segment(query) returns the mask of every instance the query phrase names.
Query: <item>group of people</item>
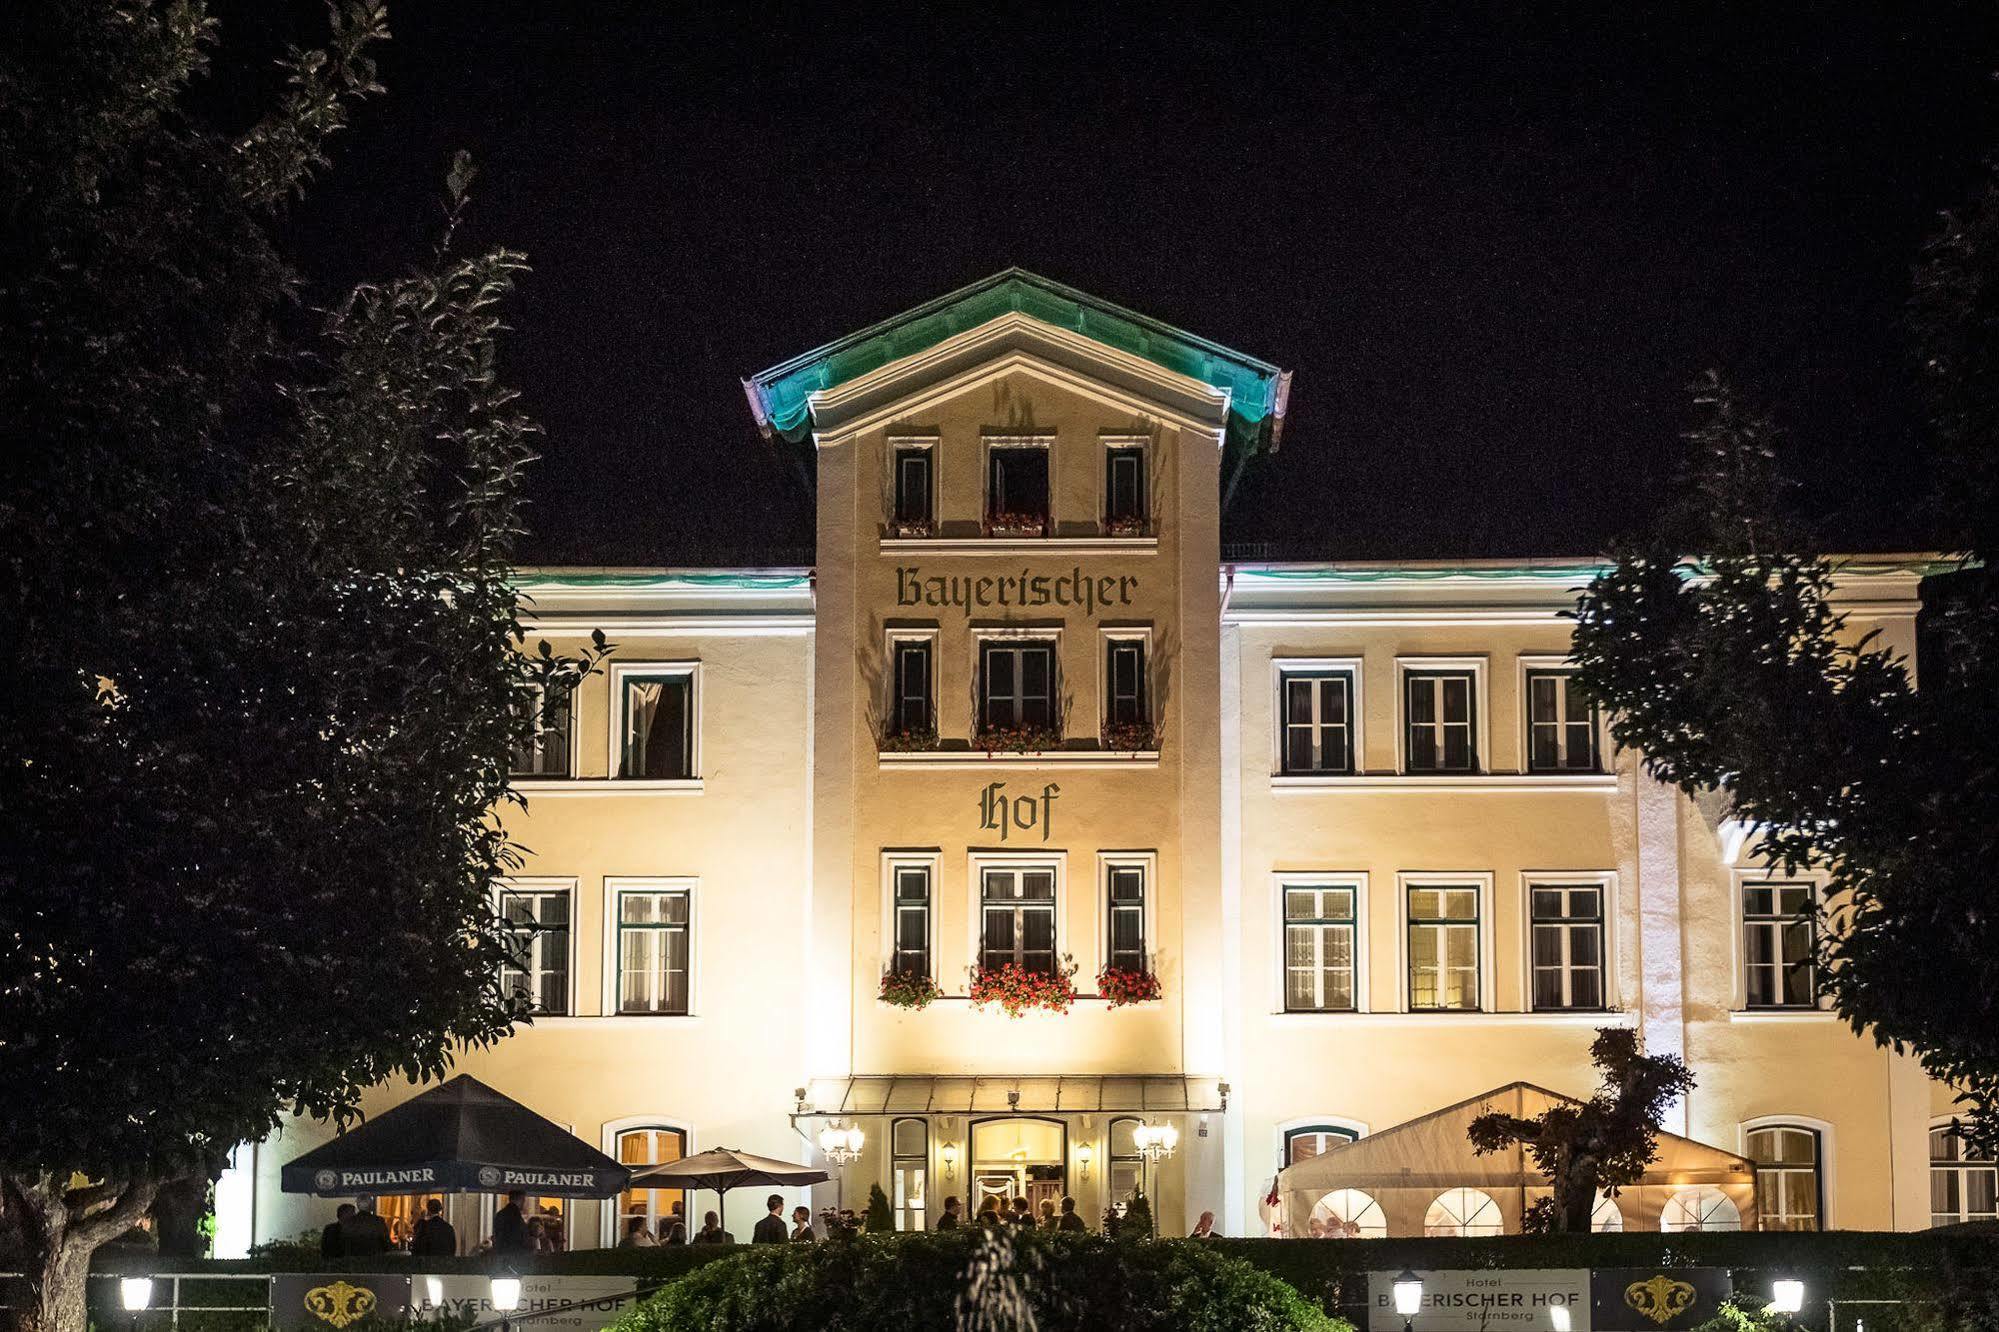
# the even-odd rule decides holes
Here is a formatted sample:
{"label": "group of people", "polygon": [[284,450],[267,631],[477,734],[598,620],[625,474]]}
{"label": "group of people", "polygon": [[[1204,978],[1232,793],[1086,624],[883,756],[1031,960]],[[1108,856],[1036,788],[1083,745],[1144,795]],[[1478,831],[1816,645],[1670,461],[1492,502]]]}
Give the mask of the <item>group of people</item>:
{"label": "group of people", "polygon": [[[457,1231],[445,1215],[443,1200],[433,1197],[424,1202],[419,1216],[402,1234],[377,1212],[375,1200],[367,1197],[338,1206],[335,1219],[320,1231],[321,1258],[374,1257],[403,1252],[414,1258],[455,1256],[460,1252]],[[531,1210],[527,1193],[516,1189],[494,1213],[490,1237],[480,1243],[475,1252],[515,1256],[562,1251],[567,1248],[565,1219],[555,1207],[544,1205],[538,1213]]]}
{"label": "group of people", "polygon": [[[691,1244],[736,1244],[735,1235],[722,1227],[719,1214],[712,1210],[704,1213],[702,1227],[689,1237],[686,1231],[681,1205],[676,1203],[656,1234],[648,1224],[646,1216],[628,1217],[618,1248],[639,1248]],[[793,1207],[788,1224],[784,1215],[782,1195],[772,1194],[766,1199],[767,1215],[758,1221],[752,1232],[752,1243],[811,1242],[819,1237],[813,1226],[810,1210],[803,1206]],[[841,1214],[828,1210],[825,1224],[830,1228],[845,1226],[849,1229],[858,1229],[858,1219],[850,1209]]]}

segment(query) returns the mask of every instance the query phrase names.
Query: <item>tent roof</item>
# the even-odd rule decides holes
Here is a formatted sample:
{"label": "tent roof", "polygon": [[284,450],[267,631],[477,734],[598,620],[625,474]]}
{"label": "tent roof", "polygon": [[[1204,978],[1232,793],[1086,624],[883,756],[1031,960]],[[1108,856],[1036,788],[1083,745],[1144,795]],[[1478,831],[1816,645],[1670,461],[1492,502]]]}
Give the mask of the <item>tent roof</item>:
{"label": "tent roof", "polygon": [[[1489,1109],[1531,1118],[1556,1105],[1577,1103],[1575,1099],[1523,1081],[1508,1084],[1325,1152],[1282,1171],[1280,1189],[1324,1191],[1347,1187],[1367,1190],[1392,1187],[1538,1187],[1546,1182],[1521,1146],[1482,1156],[1474,1153],[1467,1135],[1469,1122]],[[1668,1185],[1753,1181],[1753,1167],[1741,1155],[1663,1131],[1657,1137],[1658,1156],[1644,1175],[1642,1183]]]}
{"label": "tent roof", "polygon": [[847,382],[887,364],[924,351],[953,336],[1009,313],[1021,313],[1139,357],[1230,393],[1228,433],[1233,445],[1256,445],[1268,438],[1272,447],[1285,412],[1290,375],[1278,367],[1022,269],[1010,268],[767,369],[743,381],[759,429],[795,441],[810,431],[811,395]]}

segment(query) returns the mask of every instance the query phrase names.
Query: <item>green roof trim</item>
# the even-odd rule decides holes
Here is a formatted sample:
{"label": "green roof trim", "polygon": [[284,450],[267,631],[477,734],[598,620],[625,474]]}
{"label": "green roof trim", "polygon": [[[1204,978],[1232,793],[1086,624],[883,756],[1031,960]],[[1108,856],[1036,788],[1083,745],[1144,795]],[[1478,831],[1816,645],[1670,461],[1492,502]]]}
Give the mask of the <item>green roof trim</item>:
{"label": "green roof trim", "polygon": [[520,588],[549,587],[647,588],[674,587],[737,590],[780,591],[805,589],[812,585],[810,572],[692,571],[563,571],[556,568],[519,572],[512,581]]}
{"label": "green roof trim", "polygon": [[[1331,563],[1242,562],[1233,564],[1239,579],[1275,583],[1407,583],[1456,579],[1487,580],[1586,581],[1615,567],[1610,560],[1587,562],[1552,562],[1436,564],[1423,563],[1346,565]],[[1827,556],[1836,575],[1858,577],[1909,575],[1927,577],[1964,568],[1960,561],[1933,554],[1870,556]],[[1681,560],[1674,567],[1684,577],[1698,577],[1704,570],[1696,561]]]}
{"label": "green roof trim", "polygon": [[810,396],[852,380],[1006,314],[1020,312],[1230,393],[1229,441],[1233,446],[1273,447],[1286,407],[1290,376],[1286,370],[1019,268],[1011,268],[772,367],[743,381],[757,423],[763,431],[796,443],[810,431]]}

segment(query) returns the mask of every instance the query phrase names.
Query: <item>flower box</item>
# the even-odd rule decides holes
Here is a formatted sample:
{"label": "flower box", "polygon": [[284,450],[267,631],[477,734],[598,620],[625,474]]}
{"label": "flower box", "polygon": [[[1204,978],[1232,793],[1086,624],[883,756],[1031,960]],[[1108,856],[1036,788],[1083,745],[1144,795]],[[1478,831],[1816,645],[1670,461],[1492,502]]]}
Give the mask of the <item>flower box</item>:
{"label": "flower box", "polygon": [[887,532],[890,538],[911,539],[931,538],[935,533],[935,524],[929,521],[910,521],[890,520],[887,525]]}
{"label": "flower box", "polygon": [[928,974],[887,970],[882,975],[878,997],[880,1002],[889,1006],[916,1011],[920,1011],[942,995],[941,989]]}
{"label": "flower box", "polygon": [[1017,1018],[1030,1009],[1038,1008],[1057,1013],[1067,1013],[1078,995],[1072,980],[1075,968],[1073,963],[1051,975],[1027,970],[1016,963],[1008,962],[996,967],[977,967],[973,969],[968,997],[976,1007],[997,1003],[1009,1017]]}
{"label": "flower box", "polygon": [[990,537],[1037,538],[1047,535],[1048,519],[1046,514],[1011,512],[997,512],[988,515],[985,524],[986,535]]}
{"label": "flower box", "polygon": [[1103,527],[1107,536],[1125,538],[1151,536],[1149,521],[1141,517],[1119,517],[1107,519]]}
{"label": "flower box", "polygon": [[1103,747],[1107,750],[1124,753],[1153,752],[1159,748],[1158,729],[1152,722],[1104,723],[1101,735]]}
{"label": "flower box", "polygon": [[1112,1008],[1158,1000],[1163,993],[1158,977],[1147,970],[1105,966],[1097,975],[1098,992]]}
{"label": "flower box", "polygon": [[1038,753],[1059,748],[1062,744],[1060,733],[1055,728],[1046,726],[985,727],[973,737],[973,748],[988,753]]}
{"label": "flower box", "polygon": [[917,727],[911,726],[900,728],[884,728],[878,737],[879,752],[888,753],[921,752],[935,751],[940,748],[940,740],[934,726]]}

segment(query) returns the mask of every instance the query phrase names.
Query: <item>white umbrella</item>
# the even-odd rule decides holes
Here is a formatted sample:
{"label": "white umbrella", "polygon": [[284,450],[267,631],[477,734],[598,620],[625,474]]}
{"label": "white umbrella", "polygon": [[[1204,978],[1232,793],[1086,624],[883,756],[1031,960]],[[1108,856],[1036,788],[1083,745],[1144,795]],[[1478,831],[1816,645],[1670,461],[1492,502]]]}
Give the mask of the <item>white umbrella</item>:
{"label": "white umbrella", "polygon": [[[761,1185],[796,1187],[827,1181],[831,1177],[826,1171],[726,1148],[717,1148],[674,1162],[652,1167],[633,1174],[629,1188],[655,1188],[714,1189],[718,1195],[718,1214],[722,1214],[726,1192],[734,1187]],[[692,1206],[687,1211],[691,1221]]]}

